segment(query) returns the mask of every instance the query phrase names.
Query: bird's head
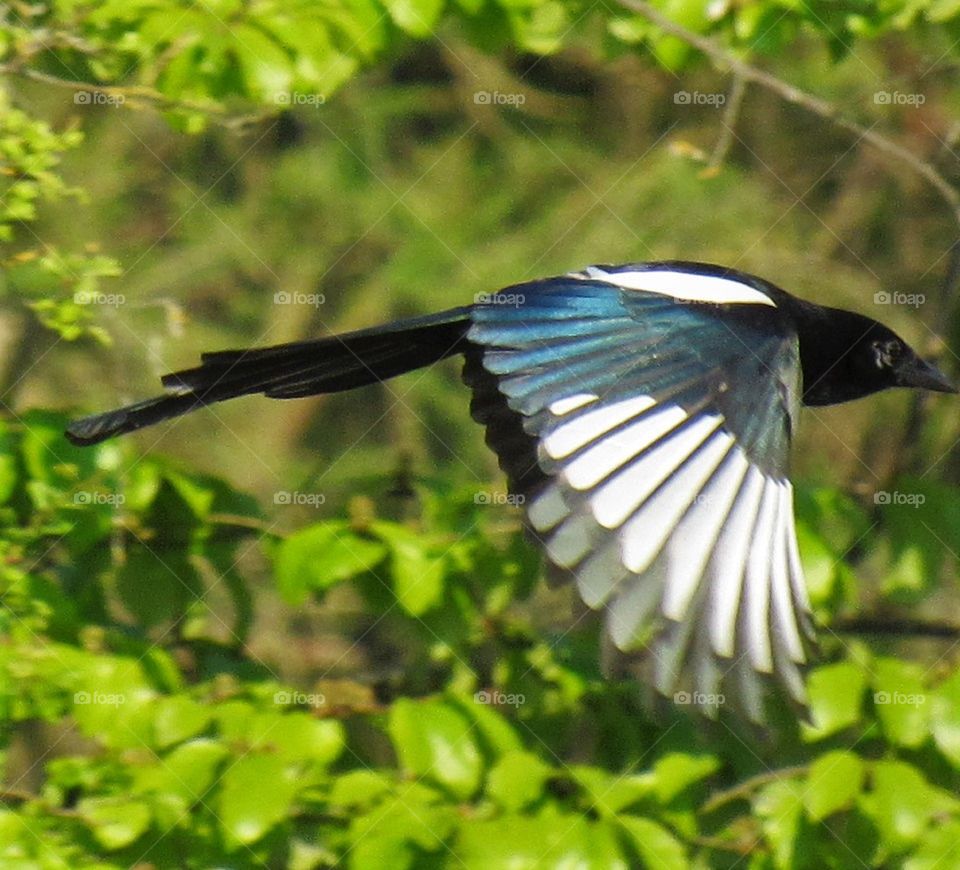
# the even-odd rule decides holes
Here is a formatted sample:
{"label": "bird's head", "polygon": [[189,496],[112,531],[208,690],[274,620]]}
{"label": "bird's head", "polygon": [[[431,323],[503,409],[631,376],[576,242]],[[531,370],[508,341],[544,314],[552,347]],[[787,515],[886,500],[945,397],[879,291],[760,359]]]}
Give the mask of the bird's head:
{"label": "bird's head", "polygon": [[808,405],[826,405],[858,398],[892,387],[905,387],[957,394],[958,388],[933,365],[925,361],[901,338],[883,324],[861,315],[835,309],[823,309],[830,312],[830,317],[806,323],[806,335],[801,335],[800,346],[804,380],[803,402]]}

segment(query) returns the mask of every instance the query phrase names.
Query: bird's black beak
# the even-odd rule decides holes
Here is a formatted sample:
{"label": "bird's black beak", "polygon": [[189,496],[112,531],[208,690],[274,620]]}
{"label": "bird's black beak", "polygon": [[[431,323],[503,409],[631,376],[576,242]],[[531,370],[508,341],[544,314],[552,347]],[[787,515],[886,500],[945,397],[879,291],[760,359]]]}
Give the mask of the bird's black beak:
{"label": "bird's black beak", "polygon": [[902,363],[897,372],[897,383],[901,386],[954,394],[960,391],[947,377],[934,366],[915,356],[913,359]]}

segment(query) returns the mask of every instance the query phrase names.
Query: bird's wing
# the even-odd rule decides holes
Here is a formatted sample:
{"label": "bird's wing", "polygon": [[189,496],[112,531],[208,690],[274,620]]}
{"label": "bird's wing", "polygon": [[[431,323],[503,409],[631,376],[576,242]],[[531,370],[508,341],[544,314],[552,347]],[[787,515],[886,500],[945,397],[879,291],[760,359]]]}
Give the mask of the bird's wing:
{"label": "bird's wing", "polygon": [[681,699],[702,704],[711,715],[720,697],[761,722],[764,674],[776,678],[799,704],[806,702],[802,674],[812,636],[809,609],[795,537],[791,485],[786,475],[790,434],[801,390],[797,337],[772,297],[746,283],[670,269],[592,267],[583,273],[518,286],[474,308],[468,341],[481,348],[483,370],[495,380],[504,408],[487,414],[488,430],[515,420],[507,439],[487,431],[491,445],[517,443],[517,418],[535,446],[536,471],[526,505],[529,524],[542,541],[552,565],[574,576],[581,597],[591,608],[604,611],[608,637],[620,652],[646,651],[652,684],[666,697],[688,687]]}

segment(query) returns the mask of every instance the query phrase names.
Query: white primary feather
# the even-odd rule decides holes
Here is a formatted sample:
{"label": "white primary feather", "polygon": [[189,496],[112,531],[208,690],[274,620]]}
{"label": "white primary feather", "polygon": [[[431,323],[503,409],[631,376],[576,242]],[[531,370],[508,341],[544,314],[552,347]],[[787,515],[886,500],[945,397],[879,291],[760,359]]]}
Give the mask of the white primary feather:
{"label": "white primary feather", "polygon": [[655,401],[650,396],[636,396],[627,399],[584,412],[557,427],[543,439],[542,445],[547,454],[554,459],[561,459],[571,454],[583,446],[595,440],[611,429],[654,405]]}
{"label": "white primary feather", "polygon": [[551,529],[571,513],[559,488],[551,484],[531,502],[527,512],[528,518],[534,529],[541,532]]}
{"label": "white primary feather", "polygon": [[564,398],[556,400],[549,405],[549,412],[555,416],[564,416],[572,411],[598,399],[597,395],[589,393],[580,393]]}
{"label": "white primary feather", "polygon": [[751,465],[746,474],[733,507],[728,516],[715,547],[709,570],[711,590],[709,627],[713,648],[717,654],[728,658],[734,656],[735,648],[737,615],[740,603],[747,557],[752,533],[764,486],[764,475]]}
{"label": "white primary feather", "polygon": [[779,497],[776,481],[765,478],[763,495],[752,538],[743,592],[746,620],[746,644],[753,667],[759,671],[769,673],[773,671],[773,661],[770,630],[770,612],[771,574]]}
{"label": "white primary feather", "polygon": [[[683,515],[693,502],[728,450],[733,439],[729,434],[721,432],[713,434],[723,419],[713,415],[703,415],[695,420],[682,435],[678,435],[665,444],[665,448],[674,448],[676,452],[670,454],[670,462],[677,456],[682,457],[681,462],[696,451],[696,455],[679,470],[672,474],[664,485],[655,492],[623,527],[623,560],[626,567],[636,573],[642,573],[657,555]],[[668,586],[672,586],[676,578],[670,576]]]}
{"label": "white primary feather", "polygon": [[[597,489],[590,498],[591,508],[598,522],[606,528],[617,528],[636,512],[639,507],[722,422],[722,416],[711,414],[704,414],[697,417],[694,421],[659,441],[642,456]],[[632,569],[630,561],[625,557],[625,564]]]}
{"label": "white primary feather", "polygon": [[686,412],[677,405],[668,405],[661,408],[656,408],[645,414],[639,419],[613,434],[599,440],[593,444],[578,457],[565,466],[563,476],[575,489],[582,490],[590,489],[630,459],[637,455],[676,427],[687,418]]}
{"label": "white primary feather", "polygon": [[793,529],[788,525],[790,508],[792,501],[792,488],[788,481],[780,481],[778,485],[778,506],[771,577],[772,615],[771,623],[792,661],[801,664],[805,662],[805,655],[797,623],[790,584],[788,556],[789,539],[793,536]]}
{"label": "white primary feather", "polygon": [[694,503],[678,524],[667,542],[666,553],[672,580],[668,587],[664,603],[664,614],[670,618],[678,621],[686,617],[690,603],[705,572],[723,525],[729,514],[750,464],[729,433],[721,433],[729,437],[728,449],[709,481],[696,497]]}

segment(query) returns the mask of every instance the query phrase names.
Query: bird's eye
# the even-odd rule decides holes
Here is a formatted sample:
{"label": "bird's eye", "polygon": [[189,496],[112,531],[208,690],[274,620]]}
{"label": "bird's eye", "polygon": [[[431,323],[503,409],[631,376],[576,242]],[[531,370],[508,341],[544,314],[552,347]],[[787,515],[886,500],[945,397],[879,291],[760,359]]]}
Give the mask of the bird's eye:
{"label": "bird's eye", "polygon": [[874,359],[876,367],[880,369],[889,368],[893,367],[901,355],[902,349],[901,343],[894,339],[873,342]]}

